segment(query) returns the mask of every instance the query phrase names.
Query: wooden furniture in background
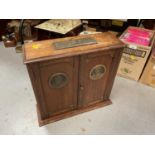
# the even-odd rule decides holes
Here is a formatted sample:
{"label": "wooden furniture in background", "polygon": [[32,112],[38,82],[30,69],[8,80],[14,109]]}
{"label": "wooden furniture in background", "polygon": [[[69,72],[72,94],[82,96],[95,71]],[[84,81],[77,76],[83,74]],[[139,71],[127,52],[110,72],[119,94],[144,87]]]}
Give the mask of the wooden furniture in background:
{"label": "wooden furniture in background", "polygon": [[[24,57],[30,77],[36,98],[37,102],[38,115],[39,121],[40,126],[71,116],[97,108],[110,104],[109,96],[111,91],[114,80],[124,44],[118,40],[115,36],[110,33],[106,32],[107,33],[101,33],[90,35],[84,35],[75,37],[71,37],[60,39],[41,41],[31,43],[27,43],[24,47]],[[88,41],[88,43],[84,45],[78,46],[86,41]],[[77,47],[70,47],[75,46]]]}
{"label": "wooden furniture in background", "polygon": [[8,34],[7,27],[8,22],[12,21],[9,19],[0,19],[0,41],[2,41],[2,37],[1,39],[2,35],[5,35],[7,32]]}
{"label": "wooden furniture in background", "polygon": [[79,34],[82,30],[82,24],[80,19],[52,19],[50,20],[44,21],[44,22],[40,24],[35,26],[35,27],[38,31],[38,40],[52,39],[68,37],[75,36]]}

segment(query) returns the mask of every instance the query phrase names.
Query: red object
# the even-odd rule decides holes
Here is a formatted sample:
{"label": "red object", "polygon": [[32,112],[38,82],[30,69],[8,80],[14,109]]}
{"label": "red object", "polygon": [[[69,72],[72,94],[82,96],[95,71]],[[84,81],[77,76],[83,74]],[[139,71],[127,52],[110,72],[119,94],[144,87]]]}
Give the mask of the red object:
{"label": "red object", "polygon": [[139,28],[135,28],[131,27],[132,28],[128,28],[127,32],[123,37],[124,40],[128,42],[137,44],[145,46],[149,46],[151,38],[153,35],[153,33],[147,30]]}
{"label": "red object", "polygon": [[146,30],[142,29],[132,28],[130,28],[126,31],[129,33],[137,36],[144,37],[148,37],[148,38],[152,36],[152,33]]}
{"label": "red object", "polygon": [[137,35],[127,33],[125,36],[124,40],[128,42],[134,43],[146,46],[148,46],[150,42],[150,39],[149,38],[145,38]]}

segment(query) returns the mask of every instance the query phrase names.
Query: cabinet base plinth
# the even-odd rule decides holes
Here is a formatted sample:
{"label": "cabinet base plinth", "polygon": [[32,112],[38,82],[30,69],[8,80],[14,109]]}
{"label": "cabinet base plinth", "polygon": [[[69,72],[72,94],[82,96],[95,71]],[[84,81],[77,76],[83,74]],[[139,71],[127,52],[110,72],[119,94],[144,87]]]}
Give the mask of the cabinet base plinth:
{"label": "cabinet base plinth", "polygon": [[41,119],[40,111],[38,105],[37,108],[38,119],[39,125],[40,127],[50,123],[52,123],[59,120],[74,116],[78,114],[93,110],[98,108],[103,107],[107,105],[112,104],[111,100],[108,100],[94,104],[90,106],[77,109],[63,113],[56,115],[50,117],[46,119]]}

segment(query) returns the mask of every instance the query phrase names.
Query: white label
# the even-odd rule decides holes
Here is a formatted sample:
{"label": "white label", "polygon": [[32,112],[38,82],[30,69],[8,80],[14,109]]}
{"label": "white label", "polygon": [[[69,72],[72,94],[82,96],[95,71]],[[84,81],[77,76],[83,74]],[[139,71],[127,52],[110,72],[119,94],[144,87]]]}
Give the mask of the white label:
{"label": "white label", "polygon": [[129,45],[129,48],[136,49],[137,49],[137,46],[135,45]]}

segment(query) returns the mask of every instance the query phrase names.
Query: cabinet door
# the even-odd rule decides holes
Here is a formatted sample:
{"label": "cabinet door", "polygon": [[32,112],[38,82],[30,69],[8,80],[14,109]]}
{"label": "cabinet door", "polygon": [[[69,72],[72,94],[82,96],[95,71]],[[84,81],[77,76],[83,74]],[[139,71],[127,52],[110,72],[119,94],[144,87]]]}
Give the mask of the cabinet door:
{"label": "cabinet door", "polygon": [[68,111],[69,111],[76,108],[77,106],[77,76],[78,78],[77,72],[78,62],[76,58],[70,57],[72,58],[66,58],[62,59],[52,60],[40,63],[40,71],[41,81],[43,92],[44,97],[47,111],[48,111],[49,116],[50,116]]}
{"label": "cabinet door", "polygon": [[80,64],[79,83],[79,94],[78,103],[79,107],[88,106],[90,105],[104,100],[104,95],[106,88],[108,85],[108,81],[110,69],[110,67],[112,63],[112,59],[114,54],[113,51],[109,51],[105,52],[102,52],[85,55],[80,57]]}

